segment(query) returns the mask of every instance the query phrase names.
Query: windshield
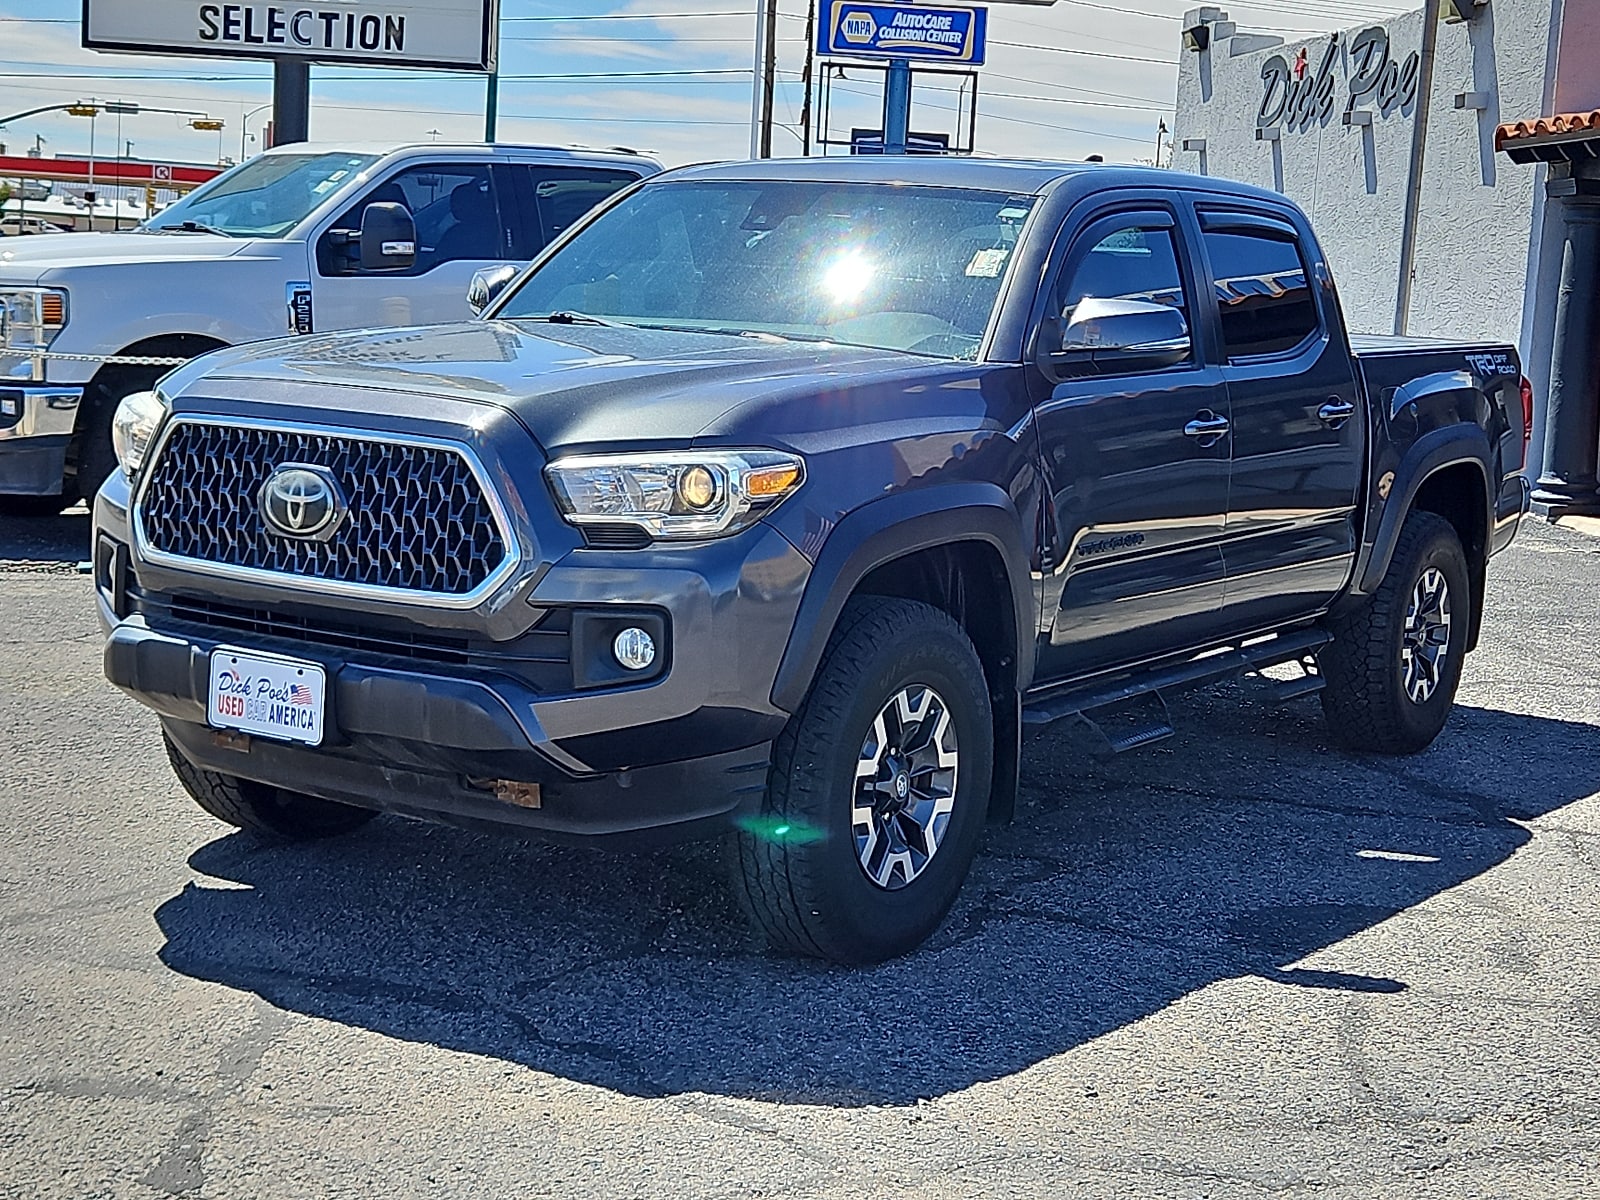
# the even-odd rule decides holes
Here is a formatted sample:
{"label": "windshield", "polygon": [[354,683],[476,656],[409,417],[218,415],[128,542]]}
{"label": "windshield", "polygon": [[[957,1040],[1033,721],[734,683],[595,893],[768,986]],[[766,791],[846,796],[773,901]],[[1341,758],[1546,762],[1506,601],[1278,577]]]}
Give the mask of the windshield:
{"label": "windshield", "polygon": [[227,172],[162,211],[141,227],[148,230],[190,226],[237,237],[280,237],[302,221],[330,195],[376,161],[376,156],[347,153],[262,155]]}
{"label": "windshield", "polygon": [[669,183],[646,185],[603,213],[528,278],[496,314],[499,318],[596,318],[634,325],[776,335],[904,351],[953,359],[975,358],[1033,198],[979,190],[854,183],[746,182]]}

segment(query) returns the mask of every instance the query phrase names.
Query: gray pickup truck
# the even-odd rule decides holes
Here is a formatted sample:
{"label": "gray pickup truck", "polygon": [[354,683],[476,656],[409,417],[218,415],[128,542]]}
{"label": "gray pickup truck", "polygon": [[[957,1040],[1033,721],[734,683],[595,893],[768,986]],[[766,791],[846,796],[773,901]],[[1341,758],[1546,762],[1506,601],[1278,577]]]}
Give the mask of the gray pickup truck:
{"label": "gray pickup truck", "polygon": [[612,844],[723,835],[733,883],[760,931],[779,948],[845,962],[875,961],[916,948],[945,919],[990,820],[1010,818],[1026,732],[1066,718],[1085,721],[1117,752],[1171,733],[1164,697],[1184,688],[1261,672],[1281,698],[1320,693],[1332,737],[1360,752],[1412,753],[1439,735],[1482,622],[1485,572],[1528,504],[1522,470],[1531,397],[1512,346],[1348,337],[1324,255],[1302,213],[1281,195],[1163,171],[1022,162],[863,158],[746,163],[672,170],[622,192],[566,234],[513,281],[480,280],[481,319],[456,325],[311,337],[208,354],[123,404],[114,426],[121,467],[96,497],[93,561],[108,678],[159,714],[173,769],[206,811],[265,837],[305,838],[351,831],[378,812]]}

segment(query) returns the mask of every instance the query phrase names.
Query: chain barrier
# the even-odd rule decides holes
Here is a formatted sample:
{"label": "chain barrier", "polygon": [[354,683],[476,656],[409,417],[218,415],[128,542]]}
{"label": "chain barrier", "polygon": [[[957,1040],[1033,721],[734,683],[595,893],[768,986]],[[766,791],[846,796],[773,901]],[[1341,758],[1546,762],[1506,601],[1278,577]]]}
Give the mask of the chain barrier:
{"label": "chain barrier", "polygon": [[127,366],[180,366],[192,360],[186,357],[120,356],[107,356],[53,352],[31,353],[24,357],[48,360],[101,363],[106,365]]}

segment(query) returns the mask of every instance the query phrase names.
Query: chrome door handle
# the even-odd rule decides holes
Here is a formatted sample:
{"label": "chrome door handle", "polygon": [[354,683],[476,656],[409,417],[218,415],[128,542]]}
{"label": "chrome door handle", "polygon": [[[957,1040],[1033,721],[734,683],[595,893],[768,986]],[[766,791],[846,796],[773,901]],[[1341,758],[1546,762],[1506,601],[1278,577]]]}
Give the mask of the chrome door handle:
{"label": "chrome door handle", "polygon": [[1333,399],[1319,407],[1317,414],[1318,418],[1331,429],[1337,430],[1353,416],[1356,410],[1354,403],[1337,399]]}
{"label": "chrome door handle", "polygon": [[1229,432],[1230,426],[1229,420],[1207,409],[1201,411],[1194,420],[1187,423],[1184,429],[1185,436],[1198,440],[1201,446],[1213,445]]}

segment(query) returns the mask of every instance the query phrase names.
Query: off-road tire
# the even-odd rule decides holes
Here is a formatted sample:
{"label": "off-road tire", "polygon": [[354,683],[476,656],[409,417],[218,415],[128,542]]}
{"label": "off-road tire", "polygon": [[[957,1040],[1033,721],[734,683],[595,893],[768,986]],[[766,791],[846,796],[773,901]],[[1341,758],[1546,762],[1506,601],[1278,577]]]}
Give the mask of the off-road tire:
{"label": "off-road tire", "polygon": [[269,841],[289,842],[314,840],[344,834],[362,826],[377,815],[376,811],[334,802],[203,769],[190,763],[170,738],[163,735],[169,761],[180,782],[202,810],[221,821]]}
{"label": "off-road tire", "polygon": [[[1447,721],[1461,677],[1471,610],[1470,577],[1464,552],[1453,526],[1436,514],[1416,510],[1406,517],[1392,560],[1379,587],[1360,607],[1329,622],[1333,639],[1318,657],[1326,683],[1320,695],[1330,734],[1338,743],[1352,750],[1400,755],[1418,752],[1433,742]],[[1402,653],[1408,609],[1419,582],[1430,568],[1439,570],[1447,585],[1452,615],[1437,687],[1425,701],[1414,701],[1406,689]]]}
{"label": "off-road tire", "polygon": [[[926,603],[862,596],[846,604],[807,698],[776,741],[763,810],[734,836],[730,857],[735,890],[755,928],[778,950],[848,964],[876,963],[908,952],[924,942],[944,920],[968,872],[984,827],[993,766],[993,717],[983,667],[968,637],[950,616]],[[932,688],[948,711],[959,755],[948,822],[938,846],[913,878],[890,891],[871,881],[860,861],[851,816],[863,744],[881,710],[905,688]]]}

